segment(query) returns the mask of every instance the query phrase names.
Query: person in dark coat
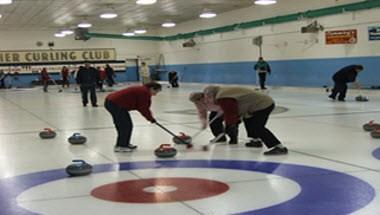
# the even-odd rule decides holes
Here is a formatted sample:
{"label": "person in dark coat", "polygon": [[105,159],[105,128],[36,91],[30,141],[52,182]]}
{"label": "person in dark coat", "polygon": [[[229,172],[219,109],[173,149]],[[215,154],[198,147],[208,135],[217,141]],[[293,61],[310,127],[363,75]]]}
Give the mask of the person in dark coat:
{"label": "person in dark coat", "polygon": [[107,84],[110,88],[111,87],[115,84],[114,78],[115,76],[115,72],[113,68],[108,64],[106,64],[105,69],[105,71],[107,79],[106,78]]}
{"label": "person in dark coat", "polygon": [[263,57],[259,57],[258,62],[255,64],[254,69],[257,73],[259,79],[260,87],[263,90],[268,89],[265,87],[266,75],[271,73],[271,69],[269,65],[266,61],[264,61]]}
{"label": "person in dark coat", "polygon": [[154,82],[150,82],[143,85],[139,85],[133,86],[111,93],[106,97],[104,106],[107,110],[112,116],[117,132],[117,140],[114,149],[115,152],[130,152],[137,148],[137,146],[130,143],[132,133],[133,125],[131,117],[129,112],[135,110],[141,113],[146,119],[152,123],[156,123],[156,120],[154,119],[150,110],[151,102],[151,97],[156,95],[157,93],[161,91],[162,87],[159,83]]}
{"label": "person in dark coat", "polygon": [[335,100],[337,95],[338,95],[338,101],[345,101],[345,99],[347,91],[347,83],[348,83],[352,82],[354,86],[358,89],[360,89],[360,86],[358,82],[356,82],[356,78],[359,72],[363,71],[363,69],[364,69],[362,65],[350,65],[341,69],[333,75],[332,80],[333,78],[334,84],[334,88],[332,89],[332,93],[328,97],[334,100]]}
{"label": "person in dark coat", "polygon": [[78,71],[76,79],[77,83],[80,88],[82,96],[82,100],[83,106],[87,106],[88,102],[88,91],[90,91],[90,99],[93,107],[97,107],[96,86],[99,74],[97,70],[95,68],[91,67],[89,63],[85,63],[85,66],[80,68]]}
{"label": "person in dark coat", "polygon": [[169,82],[173,88],[175,88],[179,87],[178,80],[178,75],[176,71],[172,71],[168,73],[168,76]]}
{"label": "person in dark coat", "polygon": [[5,80],[7,76],[6,72],[5,74],[3,70],[0,70],[0,89],[5,88],[6,88],[5,84]]}

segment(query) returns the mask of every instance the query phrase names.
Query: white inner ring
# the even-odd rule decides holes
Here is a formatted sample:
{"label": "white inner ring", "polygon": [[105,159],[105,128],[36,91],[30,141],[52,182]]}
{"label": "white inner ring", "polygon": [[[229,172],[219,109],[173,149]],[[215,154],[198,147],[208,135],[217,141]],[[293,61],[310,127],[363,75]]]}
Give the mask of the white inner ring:
{"label": "white inner ring", "polygon": [[153,193],[164,193],[176,191],[178,188],[174,186],[150,186],[143,189],[144,192]]}
{"label": "white inner ring", "polygon": [[[112,207],[112,215],[121,215],[128,211],[134,214],[152,214],[149,212],[154,211],[158,214],[180,214],[194,214],[194,210],[200,211],[204,214],[231,214],[269,207],[273,205],[279,204],[295,197],[301,190],[300,186],[296,182],[284,177],[260,172],[228,169],[206,168],[161,168],[159,169],[139,169],[133,170],[133,174],[129,171],[105,172],[82,177],[64,178],[35,186],[21,193],[17,198],[17,202],[19,206],[39,214],[59,215],[76,214],[82,214],[103,215],[104,211]],[[229,190],[221,194],[196,200],[186,201],[186,203],[189,207],[184,208],[182,202],[172,202],[169,204],[145,204],[123,203],[102,200],[89,195],[94,188],[108,184],[130,180],[146,179],[153,178],[179,178],[197,178],[205,180],[210,180],[222,182],[229,186]],[[176,190],[179,192],[179,187],[171,184],[154,186],[152,185],[147,185],[139,190],[142,192],[151,192],[152,195],[156,194],[172,192]],[[90,203],[92,207],[82,207]],[[126,188],[126,195],[128,195],[128,189]]]}

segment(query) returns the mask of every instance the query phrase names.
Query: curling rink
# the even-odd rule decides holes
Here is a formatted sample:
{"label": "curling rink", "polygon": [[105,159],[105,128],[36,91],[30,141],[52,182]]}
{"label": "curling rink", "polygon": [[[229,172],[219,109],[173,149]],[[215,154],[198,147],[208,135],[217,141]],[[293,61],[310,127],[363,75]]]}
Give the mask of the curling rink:
{"label": "curling rink", "polygon": [[[202,145],[207,144],[213,137],[209,128],[193,139],[194,148],[188,149],[183,145],[174,145],[179,153],[173,158],[157,158],[153,152],[160,144],[172,144],[172,136],[157,126],[147,121],[137,112],[132,112],[134,127],[131,143],[139,146],[133,153],[117,153],[113,151],[116,136],[111,117],[102,105],[108,92],[97,92],[99,107],[82,107],[80,96],[72,87],[60,93],[51,85],[48,93],[43,93],[41,88],[0,90],[0,206],[2,215],[23,215],[38,214],[61,215],[74,214],[78,215],[125,214],[169,214],[200,215],[238,214],[335,215],[342,214],[369,215],[380,214],[380,172],[379,139],[375,139],[362,129],[362,125],[371,120],[380,121],[380,95],[374,90],[364,90],[360,93],[369,97],[370,102],[356,102],[357,91],[349,90],[346,102],[330,101],[323,88],[269,87],[269,92],[278,107],[270,117],[267,125],[289,150],[289,155],[273,156],[263,156],[264,149],[245,148],[244,144],[247,140],[244,126],[240,125],[238,146],[221,143],[212,145],[209,151],[202,151]],[[204,89],[205,84],[180,84],[180,88],[168,88],[164,84],[162,92],[152,98],[152,112],[157,121],[176,134],[183,132],[191,136],[199,132],[200,124],[194,106],[187,98],[190,93]],[[81,177],[68,177],[64,169],[75,159],[83,159],[93,166],[93,174]],[[70,145],[66,139],[77,131],[87,138],[85,145]],[[54,139],[40,139],[38,133],[45,128],[52,128],[58,133]],[[137,83],[116,86],[117,90]]]}

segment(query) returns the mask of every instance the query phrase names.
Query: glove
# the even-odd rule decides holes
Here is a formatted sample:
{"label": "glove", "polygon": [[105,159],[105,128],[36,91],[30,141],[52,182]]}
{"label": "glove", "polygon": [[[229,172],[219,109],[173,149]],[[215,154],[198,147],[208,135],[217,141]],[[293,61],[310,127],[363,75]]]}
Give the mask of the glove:
{"label": "glove", "polygon": [[157,121],[153,118],[149,121],[152,123],[156,123]]}

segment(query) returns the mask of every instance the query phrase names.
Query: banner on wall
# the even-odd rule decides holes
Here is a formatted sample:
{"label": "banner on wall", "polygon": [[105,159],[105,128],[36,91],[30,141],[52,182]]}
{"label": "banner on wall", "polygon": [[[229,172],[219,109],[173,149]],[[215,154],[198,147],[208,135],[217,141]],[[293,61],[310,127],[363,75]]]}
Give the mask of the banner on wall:
{"label": "banner on wall", "polygon": [[353,44],[357,43],[357,30],[355,29],[348,29],[350,30],[345,30],[327,31],[325,33],[326,43],[327,45],[336,44]]}
{"label": "banner on wall", "polygon": [[115,49],[108,48],[106,49],[80,49],[58,50],[41,50],[19,51],[0,51],[0,64],[7,64],[30,63],[38,63],[61,62],[69,62],[92,61],[101,61],[116,60],[116,53]]}
{"label": "banner on wall", "polygon": [[380,40],[380,26],[371,26],[369,27],[368,28],[369,40]]}

